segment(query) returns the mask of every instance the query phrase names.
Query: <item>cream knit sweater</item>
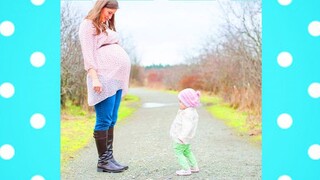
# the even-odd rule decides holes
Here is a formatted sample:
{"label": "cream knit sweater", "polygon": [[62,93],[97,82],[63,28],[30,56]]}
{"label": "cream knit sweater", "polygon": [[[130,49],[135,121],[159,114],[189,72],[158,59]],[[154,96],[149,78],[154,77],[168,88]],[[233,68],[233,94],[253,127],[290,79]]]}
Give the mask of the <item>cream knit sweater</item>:
{"label": "cream knit sweater", "polygon": [[179,109],[175,119],[174,120],[171,126],[170,133],[170,135],[175,142],[182,143],[178,140],[180,139],[183,143],[184,144],[190,144],[191,139],[194,137],[196,130],[198,122],[198,114],[195,108],[193,108],[189,107],[189,108],[182,110]]}

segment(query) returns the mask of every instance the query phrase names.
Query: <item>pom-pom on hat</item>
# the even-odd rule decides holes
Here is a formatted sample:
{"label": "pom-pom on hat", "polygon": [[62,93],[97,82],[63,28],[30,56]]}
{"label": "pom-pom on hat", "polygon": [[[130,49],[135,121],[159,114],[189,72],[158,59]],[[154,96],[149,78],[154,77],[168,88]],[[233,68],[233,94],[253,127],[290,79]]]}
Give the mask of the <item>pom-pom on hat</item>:
{"label": "pom-pom on hat", "polygon": [[200,104],[200,91],[195,91],[194,89],[188,88],[183,90],[178,94],[178,99],[187,107],[198,107]]}

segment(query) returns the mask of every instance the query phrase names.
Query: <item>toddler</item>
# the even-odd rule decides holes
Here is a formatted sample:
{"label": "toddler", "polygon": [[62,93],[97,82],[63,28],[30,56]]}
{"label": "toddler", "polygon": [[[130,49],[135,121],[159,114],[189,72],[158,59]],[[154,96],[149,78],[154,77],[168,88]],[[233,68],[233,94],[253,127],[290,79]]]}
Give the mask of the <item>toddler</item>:
{"label": "toddler", "polygon": [[194,155],[191,150],[190,145],[191,140],[195,134],[198,122],[198,114],[196,109],[194,109],[200,105],[200,92],[190,88],[188,88],[183,90],[178,94],[179,104],[180,107],[176,116],[171,126],[170,135],[174,141],[174,151],[182,168],[182,169],[175,172],[179,176],[186,176],[195,173],[200,172]]}

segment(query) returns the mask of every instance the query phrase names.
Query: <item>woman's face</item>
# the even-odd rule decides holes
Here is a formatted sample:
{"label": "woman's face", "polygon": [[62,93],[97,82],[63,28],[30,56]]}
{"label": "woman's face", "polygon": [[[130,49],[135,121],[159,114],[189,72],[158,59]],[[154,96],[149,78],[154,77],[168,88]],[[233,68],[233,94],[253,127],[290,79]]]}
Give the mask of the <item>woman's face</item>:
{"label": "woman's face", "polygon": [[117,10],[117,9],[104,8],[101,10],[100,17],[101,22],[103,22],[103,23],[109,20],[110,20]]}

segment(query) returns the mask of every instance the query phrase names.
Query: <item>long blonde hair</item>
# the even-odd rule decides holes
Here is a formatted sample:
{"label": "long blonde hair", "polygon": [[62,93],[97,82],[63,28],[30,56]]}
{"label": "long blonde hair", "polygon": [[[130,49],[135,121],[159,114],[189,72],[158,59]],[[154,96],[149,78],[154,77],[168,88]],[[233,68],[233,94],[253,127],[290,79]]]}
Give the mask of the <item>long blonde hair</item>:
{"label": "long blonde hair", "polygon": [[109,23],[105,22],[104,23],[100,21],[100,15],[103,8],[117,9],[119,8],[117,0],[97,0],[93,8],[91,9],[86,17],[86,19],[88,19],[92,20],[94,27],[95,25],[96,31],[96,35],[98,35],[102,32],[104,32],[107,28],[108,25],[108,28],[114,31],[116,31],[115,24],[115,13],[112,17],[108,22]]}

